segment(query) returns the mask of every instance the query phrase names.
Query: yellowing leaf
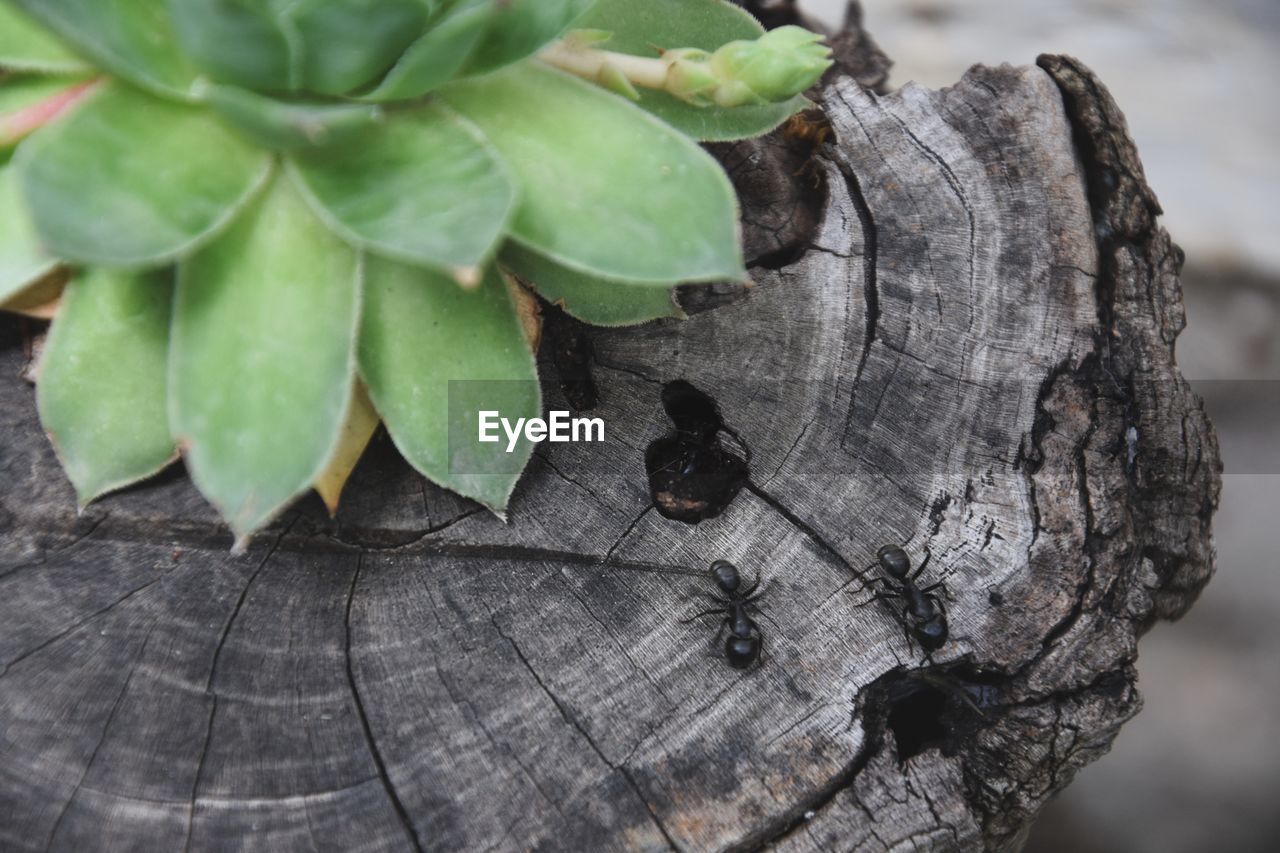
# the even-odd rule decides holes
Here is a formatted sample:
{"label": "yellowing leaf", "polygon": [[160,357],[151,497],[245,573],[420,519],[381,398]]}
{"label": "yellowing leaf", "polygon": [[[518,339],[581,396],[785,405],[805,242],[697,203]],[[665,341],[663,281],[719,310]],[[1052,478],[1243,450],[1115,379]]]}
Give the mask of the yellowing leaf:
{"label": "yellowing leaf", "polygon": [[66,268],[56,268],[51,272],[0,302],[0,310],[23,315],[37,320],[52,320],[60,306],[62,297],[70,275]]}
{"label": "yellowing leaf", "polygon": [[356,379],[350,405],[341,428],[339,443],[325,469],[317,479],[314,486],[332,517],[337,513],[342,492],[350,476],[381,421],[363,383]]}
{"label": "yellowing leaf", "polygon": [[531,291],[519,281],[515,275],[504,272],[503,277],[516,311],[531,352],[536,356],[541,341],[542,325],[542,318],[537,299]]}

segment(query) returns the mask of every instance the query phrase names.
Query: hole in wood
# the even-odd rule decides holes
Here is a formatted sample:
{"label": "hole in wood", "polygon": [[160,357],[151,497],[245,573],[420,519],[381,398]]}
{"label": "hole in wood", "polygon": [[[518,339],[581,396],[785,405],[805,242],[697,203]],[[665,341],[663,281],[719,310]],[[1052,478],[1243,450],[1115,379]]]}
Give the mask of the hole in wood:
{"label": "hole in wood", "polygon": [[890,671],[870,685],[865,726],[877,738],[888,732],[892,734],[900,762],[937,748],[945,755],[956,755],[964,742],[979,729],[989,724],[1001,711],[1001,691],[1005,677],[998,673],[981,671],[968,664]]}
{"label": "hole in wood", "polygon": [[683,379],[665,384],[662,394],[662,403],[675,428],[673,432],[652,442],[647,449],[645,457],[652,500],[659,513],[670,519],[692,524],[721,515],[748,481],[750,452],[738,434],[724,423],[717,405],[711,397]]}
{"label": "hole in wood", "polygon": [[561,389],[569,405],[577,412],[590,411],[598,405],[599,395],[592,371],[593,347],[582,323],[565,313],[559,306],[543,300],[540,305],[543,322],[543,351],[548,354],[559,376]]}
{"label": "hole in wood", "polygon": [[930,748],[943,746],[948,731],[941,720],[946,709],[947,697],[943,691],[927,684],[912,681],[899,686],[905,694],[891,701],[887,722],[896,742],[899,758],[904,761]]}

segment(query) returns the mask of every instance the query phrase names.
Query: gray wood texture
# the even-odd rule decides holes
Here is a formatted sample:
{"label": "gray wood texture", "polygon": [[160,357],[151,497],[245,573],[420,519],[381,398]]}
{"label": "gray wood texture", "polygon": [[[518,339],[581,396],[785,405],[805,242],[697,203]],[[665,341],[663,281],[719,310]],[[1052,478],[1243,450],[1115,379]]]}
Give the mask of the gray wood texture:
{"label": "gray wood texture", "polygon": [[[976,68],[953,88],[874,94],[886,64],[869,40],[853,30],[819,101],[833,129],[824,144],[783,134],[718,150],[740,184],[754,287],[705,287],[688,296],[691,318],[623,330],[587,330],[608,443],[543,446],[519,486],[507,525],[413,475],[379,436],[360,467],[336,522],[304,500],[242,555],[179,471],[79,513],[36,419],[32,391],[20,378],[29,326],[0,319],[0,850],[415,850],[1016,849],[1040,806],[1107,746],[1140,705],[1133,667],[1139,635],[1156,619],[1180,616],[1210,576],[1219,466],[1212,428],[1175,367],[1174,342],[1183,323],[1178,250],[1156,222],[1158,208],[1110,95],[1078,62],[1047,56],[1035,67]],[[652,509],[644,449],[671,428],[659,402],[663,384],[679,378],[709,393],[751,450],[751,481],[719,517],[688,526]],[[765,579],[763,663],[745,672],[728,668],[713,642],[714,620],[680,621],[700,609],[706,564],[722,557]],[[895,607],[863,590],[877,546],[900,541],[949,592],[950,641],[928,656],[904,632]],[[543,367],[549,405],[565,409],[554,366]]]}

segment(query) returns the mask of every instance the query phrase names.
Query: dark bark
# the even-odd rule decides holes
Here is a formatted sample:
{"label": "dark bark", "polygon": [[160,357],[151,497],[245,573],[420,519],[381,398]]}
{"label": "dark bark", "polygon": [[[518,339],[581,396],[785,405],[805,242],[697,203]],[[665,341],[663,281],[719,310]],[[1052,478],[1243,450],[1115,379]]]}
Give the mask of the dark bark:
{"label": "dark bark", "polygon": [[[235,558],[230,536],[180,473],[98,503],[81,516],[36,420],[18,322],[0,322],[0,849],[456,849],[887,849],[907,841],[934,849],[1016,848],[1043,802],[1101,753],[1139,706],[1133,667],[1139,634],[1155,619],[1180,616],[1210,577],[1219,463],[1211,426],[1175,367],[1173,345],[1183,323],[1178,250],[1155,221],[1158,210],[1111,96],[1078,62],[1049,56],[1033,68],[975,68],[955,88],[874,95],[886,65],[858,31],[844,36],[843,69],[820,94],[828,135],[798,129],[719,150],[740,184],[755,287],[694,289],[691,319],[624,330],[562,329],[588,357],[608,444],[541,447],[517,492],[509,526],[412,474],[379,437],[360,467],[336,523],[308,499]],[[654,510],[645,450],[673,428],[660,393],[679,378],[706,392],[749,452],[750,477],[719,515],[690,526]],[[765,577],[763,663],[743,673],[724,665],[710,619],[686,624],[715,557]],[[861,593],[877,545],[899,541],[948,592],[949,642],[927,656],[903,629],[896,606]],[[543,345],[549,405],[567,408],[556,371],[564,355]]]}

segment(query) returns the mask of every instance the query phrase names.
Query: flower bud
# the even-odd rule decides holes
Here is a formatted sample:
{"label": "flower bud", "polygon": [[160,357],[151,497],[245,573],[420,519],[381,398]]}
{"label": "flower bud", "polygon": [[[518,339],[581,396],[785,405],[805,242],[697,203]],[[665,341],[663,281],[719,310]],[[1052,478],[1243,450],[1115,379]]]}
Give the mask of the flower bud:
{"label": "flower bud", "polygon": [[821,36],[796,26],[786,26],[770,31],[755,41],[732,42],[717,50],[710,60],[716,75],[727,83],[717,95],[716,102],[723,107],[785,101],[811,87],[831,65],[830,50],[821,43]]}
{"label": "flower bud", "polygon": [[673,50],[663,56],[669,67],[667,91],[681,99],[699,106],[715,105],[726,108],[786,101],[813,85],[831,65],[830,50],[821,43],[821,36],[796,26],[785,26],[767,33],[753,41],[744,40],[727,43],[712,54],[696,50]]}

